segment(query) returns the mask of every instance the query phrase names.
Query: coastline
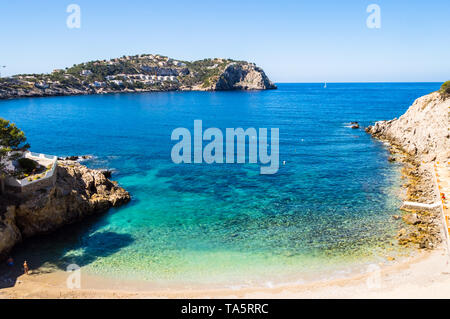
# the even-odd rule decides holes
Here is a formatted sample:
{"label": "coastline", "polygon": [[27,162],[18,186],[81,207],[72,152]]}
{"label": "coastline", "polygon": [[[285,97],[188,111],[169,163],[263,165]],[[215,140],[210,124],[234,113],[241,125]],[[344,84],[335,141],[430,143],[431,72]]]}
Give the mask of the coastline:
{"label": "coastline", "polygon": [[120,58],[82,63],[69,68],[55,70],[48,74],[20,74],[0,79],[0,100],[23,97],[69,96],[80,95],[89,95],[113,93],[156,92],[179,91],[199,91],[266,90],[278,88],[269,79],[263,70],[252,63],[227,59],[207,59],[191,62],[174,60],[164,56],[148,54],[133,55]]}
{"label": "coastline", "polygon": [[[419,224],[411,223],[411,229],[422,231],[427,243],[433,243],[424,247],[416,237],[399,236],[398,240],[403,245],[416,248],[412,256],[377,264],[379,270],[363,272],[353,270],[350,274],[337,278],[320,279],[305,283],[297,283],[279,284],[266,287],[259,286],[240,288],[187,288],[180,285],[169,288],[150,288],[151,282],[138,283],[137,281],[115,280],[101,276],[82,273],[82,289],[67,289],[66,280],[70,274],[61,270],[49,270],[44,267],[33,271],[31,275],[22,275],[16,278],[15,286],[0,290],[0,298],[44,298],[79,299],[92,298],[96,299],[113,298],[121,299],[138,298],[162,298],[166,299],[177,298],[266,298],[271,299],[284,298],[288,299],[305,298],[336,298],[345,299],[358,297],[365,298],[450,298],[450,258],[440,236],[430,236],[429,229],[421,230]],[[401,178],[408,180],[403,186],[405,199],[419,199],[432,202],[434,195],[433,187],[430,192],[424,191],[430,187],[429,180],[421,174],[416,174],[418,169],[425,169],[415,159],[396,146],[391,145],[390,152],[403,166]],[[411,211],[402,216],[408,225],[408,218],[413,212],[420,219],[426,218],[421,211]],[[439,220],[432,220],[431,226],[440,228]]]}
{"label": "coastline", "polygon": [[[432,209],[424,209],[418,205],[425,204],[434,204],[440,202],[439,194],[436,192],[433,177],[433,164],[441,161],[447,163],[450,157],[448,131],[448,109],[450,105],[450,99],[446,95],[439,92],[434,92],[417,99],[400,118],[387,121],[379,121],[364,130],[373,137],[389,145],[390,156],[389,161],[402,163],[402,178],[406,181],[403,185],[404,191],[402,198],[405,203],[401,208],[404,212],[400,218],[411,227],[400,229],[397,238],[400,244],[407,246],[414,245],[421,249],[434,249],[444,241],[445,236],[441,213],[437,207]],[[418,204],[415,208],[410,206],[406,201]]]}
{"label": "coastline", "polygon": [[[67,225],[80,221],[88,216],[102,213],[113,207],[117,207],[128,203],[131,199],[131,195],[116,182],[109,180],[110,173],[106,171],[90,169],[73,160],[55,160],[56,166],[53,184],[39,184],[27,189],[12,190],[5,195],[0,205],[0,215],[2,224],[0,230],[0,261],[5,260],[16,245],[29,238],[39,235],[51,233]],[[0,282],[0,287],[4,284]]]}
{"label": "coastline", "polygon": [[[67,273],[63,272],[32,274],[28,276],[24,275],[18,278],[17,284],[13,287],[0,290],[0,298],[49,298],[76,299],[93,298],[97,299],[110,298],[126,299],[131,298],[249,298],[267,298],[271,299],[284,298],[290,299],[297,298],[356,298],[411,298],[450,298],[450,274],[449,257],[444,249],[441,247],[432,251],[422,252],[406,261],[387,266],[382,266],[380,272],[376,272],[361,274],[353,274],[344,278],[321,281],[305,284],[293,284],[270,288],[214,289],[185,289],[179,288],[151,291],[123,285],[112,287],[99,278],[82,275],[82,289],[70,289],[66,288]],[[368,282],[372,282],[378,278],[380,283],[371,286]]]}
{"label": "coastline", "polygon": [[[420,248],[418,255],[407,260],[397,260],[382,267],[383,279],[386,275],[386,288],[382,285],[381,289],[369,289],[367,284],[370,274],[352,274],[346,278],[325,280],[307,284],[291,284],[275,287],[258,287],[237,289],[219,289],[211,290],[174,288],[155,291],[149,291],[136,286],[130,285],[126,288],[122,285],[111,286],[106,280],[95,276],[83,275],[88,281],[89,285],[80,290],[70,290],[64,287],[67,273],[60,271],[50,273],[40,270],[30,276],[20,276],[14,287],[0,290],[0,298],[142,298],[173,298],[190,297],[194,298],[207,297],[219,298],[224,297],[232,297],[251,298],[257,296],[269,298],[324,298],[335,297],[344,298],[358,296],[364,293],[368,298],[395,297],[429,297],[435,290],[439,290],[439,296],[449,296],[448,289],[437,288],[436,283],[445,283],[448,287],[449,281],[447,277],[450,272],[447,268],[449,260],[438,241],[431,240],[427,237],[415,236],[409,237],[402,235],[405,244]],[[406,180],[405,187],[404,199],[432,202],[436,199],[427,174],[432,164],[423,162],[416,156],[411,156],[399,145],[387,139],[378,138],[385,142],[389,142],[393,161],[403,162],[402,174]],[[438,226],[438,230],[442,225],[434,218],[429,219],[429,215],[418,212],[406,212],[401,218],[415,230],[426,234],[431,226]],[[412,231],[409,235],[416,234]]]}

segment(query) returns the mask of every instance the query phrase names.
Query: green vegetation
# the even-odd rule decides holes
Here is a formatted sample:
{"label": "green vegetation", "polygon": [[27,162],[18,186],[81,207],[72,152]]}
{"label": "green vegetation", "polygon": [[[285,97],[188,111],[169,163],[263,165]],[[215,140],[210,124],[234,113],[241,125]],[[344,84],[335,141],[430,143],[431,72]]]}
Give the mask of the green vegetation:
{"label": "green vegetation", "polygon": [[21,168],[24,172],[24,173],[29,174],[33,173],[38,167],[38,163],[35,161],[28,158],[21,158],[17,160]]}
{"label": "green vegetation", "polygon": [[206,88],[210,86],[214,82],[218,79],[219,75],[223,72],[225,68],[228,64],[233,62],[238,63],[235,61],[231,60],[207,59],[196,61],[188,64],[188,67],[192,74],[193,82],[199,83],[203,83],[202,87]]}
{"label": "green vegetation", "polygon": [[243,64],[247,62],[228,59],[205,59],[191,62],[171,59],[165,56],[150,54],[133,55],[109,60],[92,61],[74,65],[63,70],[56,70],[48,74],[21,74],[5,79],[0,79],[0,97],[44,95],[64,94],[66,89],[69,94],[87,94],[101,91],[105,93],[126,90],[176,90],[182,87],[191,87],[200,86],[206,89],[213,87],[229,63]]}
{"label": "green vegetation", "polygon": [[445,96],[450,96],[450,81],[447,81],[443,83],[440,90],[441,94]]}
{"label": "green vegetation", "polygon": [[0,118],[0,193],[4,193],[4,179],[8,173],[6,169],[6,162],[15,159],[21,155],[15,154],[15,151],[22,151],[27,149],[30,147],[29,144],[25,144],[26,138],[24,132],[19,129],[15,124],[8,121],[4,119]]}

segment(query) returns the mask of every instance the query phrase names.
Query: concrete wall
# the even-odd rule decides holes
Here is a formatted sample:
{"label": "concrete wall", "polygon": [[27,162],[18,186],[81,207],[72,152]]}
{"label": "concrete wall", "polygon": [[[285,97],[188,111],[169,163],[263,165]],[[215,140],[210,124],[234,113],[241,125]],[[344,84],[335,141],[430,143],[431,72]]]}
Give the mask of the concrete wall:
{"label": "concrete wall", "polygon": [[52,165],[51,169],[46,172],[44,176],[39,179],[33,180],[31,181],[26,178],[19,180],[12,177],[5,178],[5,184],[7,188],[13,191],[22,193],[29,192],[33,192],[40,189],[54,186],[56,182],[57,174],[56,170],[57,164],[57,157],[48,155],[29,152],[24,153],[24,158],[28,158],[38,162],[44,166]]}

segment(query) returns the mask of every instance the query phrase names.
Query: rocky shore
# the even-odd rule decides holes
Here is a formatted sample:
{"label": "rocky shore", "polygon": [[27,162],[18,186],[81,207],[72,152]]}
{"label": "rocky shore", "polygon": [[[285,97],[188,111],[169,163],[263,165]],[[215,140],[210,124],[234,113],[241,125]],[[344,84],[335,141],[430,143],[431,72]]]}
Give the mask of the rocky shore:
{"label": "rocky shore", "polygon": [[[404,187],[403,200],[408,201],[431,204],[439,200],[438,194],[435,194],[432,170],[432,163],[436,161],[448,162],[450,157],[449,118],[450,98],[440,92],[435,92],[419,98],[409,108],[406,113],[398,119],[377,122],[372,126],[367,127],[366,131],[374,137],[388,143],[391,155],[389,161],[398,161],[403,163],[402,173],[404,181]],[[394,216],[398,219],[402,218],[408,226],[400,230],[398,234],[398,240],[401,245],[410,245],[425,249],[436,248],[442,239],[442,229],[440,213],[438,209],[418,209],[404,208],[403,216]]]}
{"label": "rocky shore", "polygon": [[39,190],[32,193],[2,195],[0,203],[0,259],[6,258],[13,247],[25,239],[36,235],[49,233],[65,225],[79,221],[89,215],[106,211],[110,208],[119,206],[131,200],[130,194],[114,182],[109,180],[104,172],[87,168],[76,161],[64,160],[58,162],[56,183],[54,187]]}
{"label": "rocky shore", "polygon": [[157,55],[143,54],[145,55],[130,56],[109,60],[94,61],[77,65],[63,70],[56,70],[48,74],[23,74],[5,78],[0,78],[0,99],[7,99],[25,97],[65,96],[76,95],[173,91],[218,91],[241,90],[265,90],[278,88],[269,79],[262,68],[258,67],[253,63],[228,59],[206,59],[192,62],[184,61],[177,61],[167,57]]}

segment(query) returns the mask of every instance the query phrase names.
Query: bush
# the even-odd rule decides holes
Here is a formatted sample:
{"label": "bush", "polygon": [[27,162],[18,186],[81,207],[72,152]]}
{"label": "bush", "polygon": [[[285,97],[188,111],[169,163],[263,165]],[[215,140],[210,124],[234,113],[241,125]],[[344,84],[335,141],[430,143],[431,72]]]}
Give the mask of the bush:
{"label": "bush", "polygon": [[450,81],[445,81],[447,82],[443,83],[440,90],[441,94],[448,95],[450,95]]}
{"label": "bush", "polygon": [[25,173],[29,174],[33,172],[38,166],[38,164],[37,162],[27,158],[20,158],[18,161],[18,162],[20,166],[24,171]]}

